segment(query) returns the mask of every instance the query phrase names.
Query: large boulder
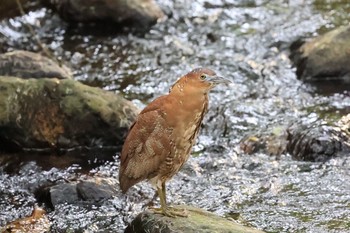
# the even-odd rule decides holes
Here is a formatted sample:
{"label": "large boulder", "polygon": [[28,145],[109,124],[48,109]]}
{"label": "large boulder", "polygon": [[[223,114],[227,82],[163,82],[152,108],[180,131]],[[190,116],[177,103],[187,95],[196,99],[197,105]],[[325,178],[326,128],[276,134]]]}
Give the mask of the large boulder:
{"label": "large boulder", "polygon": [[147,211],[140,213],[129,225],[125,231],[125,233],[161,233],[159,232],[173,233],[184,232],[189,233],[206,232],[211,233],[215,232],[226,233],[262,233],[262,231],[255,229],[243,226],[204,210],[198,208],[187,206],[178,206],[181,208],[185,208],[188,212],[189,216],[185,218],[181,217],[173,218],[154,213]]}
{"label": "large boulder", "polygon": [[16,51],[0,54],[0,76],[12,76],[24,78],[60,78],[58,79],[73,78],[72,71],[64,65],[59,65],[54,61],[50,59],[39,54],[27,51],[17,50]]}
{"label": "large boulder", "polygon": [[291,47],[291,58],[298,71],[296,71],[298,78],[305,80],[319,80],[339,78],[350,80],[350,61],[349,57],[350,51],[350,26],[346,26],[337,28],[321,36],[315,38],[305,43],[299,41],[294,43]]}
{"label": "large boulder", "polygon": [[50,6],[55,9],[62,18],[68,21],[79,22],[103,22],[119,24],[124,23],[132,23],[144,27],[151,26],[164,17],[164,13],[156,3],[154,0],[127,0],[129,1],[121,0],[42,0],[45,4]]}
{"label": "large boulder", "polygon": [[23,79],[14,77],[0,76],[0,149],[14,151],[18,151],[24,148],[31,149],[62,149],[80,146],[120,146],[129,127],[135,119],[138,110],[133,104],[122,97],[113,93],[93,87],[90,87],[73,80],[69,79],[44,78],[40,79]]}

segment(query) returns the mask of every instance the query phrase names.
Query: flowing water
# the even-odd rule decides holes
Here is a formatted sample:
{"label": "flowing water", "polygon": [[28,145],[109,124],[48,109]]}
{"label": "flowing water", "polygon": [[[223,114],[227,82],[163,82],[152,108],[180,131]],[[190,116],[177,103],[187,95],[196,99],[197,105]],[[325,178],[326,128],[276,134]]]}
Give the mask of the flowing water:
{"label": "flowing water", "polygon": [[[144,34],[117,33],[113,28],[95,30],[68,25],[48,9],[39,8],[23,16],[0,21],[0,52],[21,49],[36,51],[40,50],[25,25],[30,24],[42,40],[57,58],[69,64],[73,68],[76,80],[123,95],[141,108],[153,99],[166,92],[175,80],[195,67],[202,66],[211,68],[234,82],[234,86],[218,86],[211,95],[209,110],[192,157],[177,176],[168,185],[168,201],[179,204],[184,203],[203,208],[229,218],[238,218],[241,223],[271,232],[350,232],[350,157],[334,158],[324,163],[296,161],[287,154],[277,157],[261,153],[247,155],[240,151],[238,144],[245,136],[268,131],[300,119],[312,121],[320,117],[324,119],[336,119],[350,110],[349,84],[317,86],[297,80],[294,69],[288,58],[290,44],[299,38],[311,37],[349,23],[350,3],[343,1],[299,0],[293,1],[269,0],[195,0],[158,1],[163,9],[171,15],[167,20],[156,25]],[[84,163],[64,158],[41,157],[35,154],[12,156],[2,156],[0,162],[0,226],[14,219],[30,215],[34,203],[38,203],[34,194],[39,187],[72,179],[83,178],[90,174],[101,177],[117,178],[119,163],[117,154],[108,161],[100,163],[86,157]],[[61,205],[48,213],[52,232],[101,232],[122,231],[129,222],[153,196],[153,189],[145,182],[131,189],[127,196],[118,195],[99,206],[88,208],[75,205]],[[96,157],[104,157],[103,151],[96,151]]]}

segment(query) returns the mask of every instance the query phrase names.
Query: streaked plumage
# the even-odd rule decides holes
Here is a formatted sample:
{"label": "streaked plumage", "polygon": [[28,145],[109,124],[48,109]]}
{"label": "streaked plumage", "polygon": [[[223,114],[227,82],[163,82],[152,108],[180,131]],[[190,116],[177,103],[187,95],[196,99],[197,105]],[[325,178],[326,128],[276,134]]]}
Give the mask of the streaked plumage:
{"label": "streaked plumage", "polygon": [[208,108],[208,93],[216,84],[228,82],[226,80],[217,76],[214,71],[204,68],[199,68],[190,72],[178,80],[171,88],[169,94],[160,97],[151,102],[138,116],[135,123],[131,127],[123,147],[121,157],[121,163],[119,175],[120,187],[124,193],[132,186],[140,181],[148,179],[158,190],[162,207],[160,212],[169,216],[177,215],[166,206],[165,193],[165,182],[172,178],[179,170],[188,159],[192,148],[194,144],[199,131],[202,120]]}

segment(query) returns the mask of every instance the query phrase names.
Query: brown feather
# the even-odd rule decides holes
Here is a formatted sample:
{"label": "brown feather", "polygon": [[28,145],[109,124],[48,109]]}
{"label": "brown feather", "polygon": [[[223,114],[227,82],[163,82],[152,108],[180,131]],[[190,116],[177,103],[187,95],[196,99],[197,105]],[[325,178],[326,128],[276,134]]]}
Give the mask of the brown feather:
{"label": "brown feather", "polygon": [[139,182],[146,179],[150,179],[156,182],[156,185],[163,184],[179,171],[183,164],[187,161],[199,131],[202,120],[208,108],[208,94],[214,85],[213,83],[204,81],[206,77],[202,78],[203,74],[216,77],[214,72],[208,69],[196,69],[181,78],[172,86],[168,95],[162,96],[151,102],[139,115],[136,121],[130,130],[124,144],[121,155],[121,164],[119,174],[119,180],[122,191],[126,192],[130,187]]}
{"label": "brown feather", "polygon": [[165,120],[162,108],[160,104],[161,102],[167,96],[162,96],[151,103],[141,112],[132,128],[130,130],[122,150],[121,159],[121,166],[119,176],[120,185],[123,192],[125,192],[133,185],[145,179],[150,179],[154,177],[156,172],[159,168],[161,162],[164,161],[168,153],[171,142],[170,136],[172,129],[168,127]]}

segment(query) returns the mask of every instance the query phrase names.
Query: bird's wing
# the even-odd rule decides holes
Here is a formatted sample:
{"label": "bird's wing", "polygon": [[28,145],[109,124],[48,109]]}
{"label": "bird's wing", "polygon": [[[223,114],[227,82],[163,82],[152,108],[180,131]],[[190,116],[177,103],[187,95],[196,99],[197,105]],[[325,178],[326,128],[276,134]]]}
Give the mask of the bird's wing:
{"label": "bird's wing", "polygon": [[125,193],[129,187],[145,179],[149,179],[155,176],[157,171],[162,163],[170,153],[173,144],[171,138],[172,129],[167,126],[164,114],[158,109],[149,109],[145,111],[141,112],[137,120],[130,130],[123,147],[121,158],[121,165],[119,174],[120,186]]}

